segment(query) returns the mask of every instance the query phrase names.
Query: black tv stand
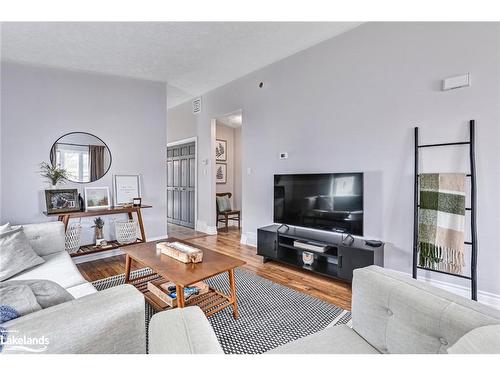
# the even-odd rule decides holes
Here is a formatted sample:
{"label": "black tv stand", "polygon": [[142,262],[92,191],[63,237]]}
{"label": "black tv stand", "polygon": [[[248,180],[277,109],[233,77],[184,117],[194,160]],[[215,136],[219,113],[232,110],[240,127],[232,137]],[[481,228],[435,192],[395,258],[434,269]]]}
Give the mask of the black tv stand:
{"label": "black tv stand", "polygon": [[[288,227],[283,231],[283,225],[271,225],[257,229],[257,254],[263,256],[265,262],[271,260],[308,270],[324,276],[340,279],[351,283],[353,270],[375,264],[383,267],[383,260],[384,246],[376,247],[367,246],[364,239],[356,238],[349,246],[343,243],[341,233],[317,231],[294,227]],[[326,247],[323,252],[303,249],[293,245],[297,239]],[[314,261],[312,265],[305,265],[302,259],[303,252],[313,253]]]}

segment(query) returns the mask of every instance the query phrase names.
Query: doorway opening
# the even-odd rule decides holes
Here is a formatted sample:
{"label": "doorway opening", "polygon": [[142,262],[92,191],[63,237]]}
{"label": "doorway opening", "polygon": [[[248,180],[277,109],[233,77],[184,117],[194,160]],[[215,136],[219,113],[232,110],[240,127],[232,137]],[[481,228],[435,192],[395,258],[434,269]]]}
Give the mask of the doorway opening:
{"label": "doorway opening", "polygon": [[222,229],[226,231],[231,230],[240,230],[242,222],[242,111],[240,110],[216,118],[215,121],[215,187],[216,196],[214,197],[216,209],[216,226],[218,231]]}
{"label": "doorway opening", "polygon": [[167,221],[168,225],[174,225],[194,229],[196,221],[197,209],[196,189],[197,185],[197,139],[195,137],[174,142],[167,144]]}

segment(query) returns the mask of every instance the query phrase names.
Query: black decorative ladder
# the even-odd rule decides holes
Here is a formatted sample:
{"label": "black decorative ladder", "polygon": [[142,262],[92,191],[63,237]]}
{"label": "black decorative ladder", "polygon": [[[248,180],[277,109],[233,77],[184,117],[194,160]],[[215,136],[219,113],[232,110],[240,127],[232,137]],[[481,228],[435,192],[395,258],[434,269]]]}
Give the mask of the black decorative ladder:
{"label": "black decorative ladder", "polygon": [[[475,121],[470,119],[469,126],[469,141],[419,145],[419,127],[414,127],[415,143],[414,151],[415,153],[414,170],[414,223],[413,246],[413,278],[417,278],[418,269],[430,271],[466,279],[471,281],[471,298],[477,301],[477,233],[476,216],[477,212],[476,191],[475,145]],[[470,171],[466,176],[470,178],[470,184],[471,194],[470,198],[471,206],[465,209],[470,212],[471,218],[471,241],[465,241],[465,245],[471,246],[471,265],[470,276],[462,275],[419,266],[418,261],[419,240],[418,236],[419,216],[419,149],[431,147],[454,146],[457,145],[469,145]]]}

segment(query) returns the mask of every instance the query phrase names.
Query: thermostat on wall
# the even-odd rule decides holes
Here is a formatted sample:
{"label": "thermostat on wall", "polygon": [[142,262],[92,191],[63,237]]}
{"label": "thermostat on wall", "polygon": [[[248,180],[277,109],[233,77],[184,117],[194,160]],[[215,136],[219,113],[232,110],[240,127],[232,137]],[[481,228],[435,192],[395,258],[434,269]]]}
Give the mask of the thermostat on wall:
{"label": "thermostat on wall", "polygon": [[284,153],[280,153],[279,156],[280,159],[287,159],[288,157],[288,153],[286,152],[282,152]]}
{"label": "thermostat on wall", "polygon": [[442,89],[443,91],[460,88],[470,86],[470,74],[468,73],[466,74],[447,78],[442,81]]}

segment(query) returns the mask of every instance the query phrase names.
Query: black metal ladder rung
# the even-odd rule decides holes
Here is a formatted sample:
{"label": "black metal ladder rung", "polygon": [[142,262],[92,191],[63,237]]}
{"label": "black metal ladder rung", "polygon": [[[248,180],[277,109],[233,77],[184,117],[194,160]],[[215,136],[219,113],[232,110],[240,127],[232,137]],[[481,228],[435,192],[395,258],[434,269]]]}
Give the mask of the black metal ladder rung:
{"label": "black metal ladder rung", "polygon": [[[466,207],[465,210],[467,211],[471,211],[471,208],[470,207]],[[417,207],[420,208],[420,204],[418,204]]]}
{"label": "black metal ladder rung", "polygon": [[[471,177],[473,175],[469,174],[464,175],[467,177]],[[419,178],[422,174],[418,174]]]}
{"label": "black metal ladder rung", "polygon": [[425,267],[417,266],[418,269],[434,272],[442,274],[447,274],[445,275],[453,276],[465,279],[471,280],[472,278],[469,276],[452,273],[447,272]]}
{"label": "black metal ladder rung", "polygon": [[457,142],[445,143],[429,144],[419,145],[416,147],[420,148],[437,147],[445,146],[462,145],[471,144],[471,142],[469,141],[465,141],[463,142]]}

